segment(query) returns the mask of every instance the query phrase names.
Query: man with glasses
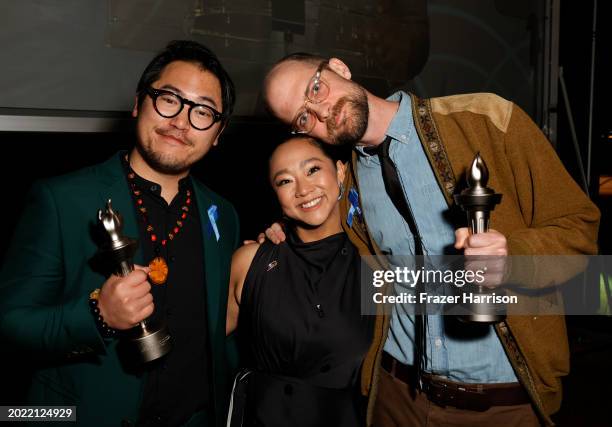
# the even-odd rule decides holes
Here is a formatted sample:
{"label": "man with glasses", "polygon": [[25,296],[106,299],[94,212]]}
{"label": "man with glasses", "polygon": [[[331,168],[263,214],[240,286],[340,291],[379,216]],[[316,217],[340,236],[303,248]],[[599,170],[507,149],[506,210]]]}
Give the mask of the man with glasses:
{"label": "man with glasses", "polygon": [[[173,41],[145,68],[137,87],[133,115],[136,119],[136,145],[130,152],[120,152],[105,163],[36,184],[32,191],[3,267],[0,285],[0,330],[4,340],[37,360],[29,402],[38,405],[75,405],[77,425],[124,426],[210,426],[223,424],[230,376],[225,334],[225,319],[230,260],[238,241],[238,219],[232,206],[190,175],[190,168],[216,144],[232,112],[235,99],[233,83],[215,55],[201,44],[189,41]],[[134,262],[140,266],[126,277],[106,276],[95,267],[97,243],[91,232],[99,209],[104,207],[108,198],[123,217],[123,234],[140,239]],[[146,364],[127,358],[118,337],[144,319],[165,322],[172,340],[172,348],[166,356]]]}
{"label": "man with glasses", "polygon": [[[351,167],[346,179],[343,212],[344,229],[363,255],[443,255],[462,250],[465,255],[510,255],[595,254],[599,214],[597,209],[571,179],[540,130],[518,106],[493,94],[470,94],[423,100],[402,91],[382,100],[351,80],[350,68],[337,58],[327,59],[307,54],[292,54],[276,63],[265,78],[263,94],[269,111],[297,133],[308,134],[330,144],[355,144]],[[437,425],[475,426],[551,424],[550,415],[559,409],[561,398],[561,377],[569,371],[569,356],[564,320],[559,316],[511,316],[496,325],[457,324],[451,316],[414,316],[401,305],[395,305],[390,316],[378,316],[374,340],[362,371],[362,392],[370,395],[367,425],[384,426]],[[490,186],[505,195],[492,215],[490,232],[470,235],[457,219],[465,216],[449,215],[459,180],[479,151],[490,169]],[[276,224],[265,232],[275,243],[285,238]],[[503,262],[493,279],[486,284],[500,285],[504,272]]]}

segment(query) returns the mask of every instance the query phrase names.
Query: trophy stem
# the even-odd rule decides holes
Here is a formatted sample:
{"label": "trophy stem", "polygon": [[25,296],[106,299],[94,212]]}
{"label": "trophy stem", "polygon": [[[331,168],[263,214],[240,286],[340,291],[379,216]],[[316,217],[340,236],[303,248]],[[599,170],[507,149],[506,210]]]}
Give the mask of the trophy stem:
{"label": "trophy stem", "polygon": [[471,234],[475,234],[487,232],[489,229],[489,218],[490,216],[488,211],[475,211],[472,215],[468,215],[468,219],[470,222],[470,228]]}
{"label": "trophy stem", "polygon": [[119,276],[124,277],[130,274],[134,269],[133,265],[129,262],[124,260],[119,263],[117,272]]}

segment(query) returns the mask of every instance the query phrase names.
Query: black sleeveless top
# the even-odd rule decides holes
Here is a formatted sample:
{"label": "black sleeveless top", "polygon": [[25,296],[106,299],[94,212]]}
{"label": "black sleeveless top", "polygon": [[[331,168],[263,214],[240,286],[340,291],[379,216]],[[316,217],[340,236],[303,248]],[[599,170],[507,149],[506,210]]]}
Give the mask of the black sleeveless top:
{"label": "black sleeveless top", "polygon": [[240,337],[250,354],[247,359],[255,373],[250,380],[247,400],[246,425],[270,426],[357,426],[365,423],[363,402],[358,390],[361,363],[370,344],[373,318],[361,315],[360,260],[358,253],[343,232],[315,242],[303,243],[291,232],[285,242],[279,245],[266,242],[260,246],[251,264],[242,290],[239,325]]}

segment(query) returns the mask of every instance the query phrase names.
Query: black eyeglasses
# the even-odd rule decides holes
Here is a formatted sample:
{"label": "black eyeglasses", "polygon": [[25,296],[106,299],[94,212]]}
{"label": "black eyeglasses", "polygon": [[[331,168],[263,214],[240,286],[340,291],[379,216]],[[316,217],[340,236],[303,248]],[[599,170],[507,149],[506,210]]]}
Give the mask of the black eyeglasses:
{"label": "black eyeglasses", "polygon": [[154,108],[159,115],[165,118],[171,118],[176,116],[181,113],[185,105],[189,105],[188,115],[191,126],[196,129],[201,131],[206,130],[222,119],[223,115],[213,108],[207,105],[199,104],[184,98],[170,91],[150,87],[145,90],[153,101]]}

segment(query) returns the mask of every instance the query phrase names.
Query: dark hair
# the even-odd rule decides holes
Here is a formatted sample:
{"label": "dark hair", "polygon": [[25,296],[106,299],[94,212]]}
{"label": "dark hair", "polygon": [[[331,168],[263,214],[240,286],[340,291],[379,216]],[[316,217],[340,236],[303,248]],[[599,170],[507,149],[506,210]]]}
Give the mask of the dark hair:
{"label": "dark hair", "polygon": [[295,134],[297,135],[292,135],[284,140],[274,148],[271,155],[275,152],[277,148],[283,144],[293,140],[303,140],[318,148],[327,158],[331,160],[334,165],[339,160],[346,163],[350,158],[350,154],[351,146],[343,146],[326,144],[318,139],[306,134]]}
{"label": "dark hair", "polygon": [[176,40],[170,42],[161,52],[157,54],[147,66],[143,72],[138,83],[136,91],[138,96],[138,105],[141,105],[146,95],[146,89],[154,82],[158,80],[160,75],[166,66],[172,62],[177,61],[184,61],[193,63],[210,72],[218,79],[221,87],[222,103],[222,116],[221,123],[225,125],[232,113],[235,101],[235,87],[229,75],[223,67],[215,54],[205,46],[195,41],[183,40]]}

